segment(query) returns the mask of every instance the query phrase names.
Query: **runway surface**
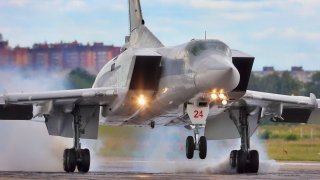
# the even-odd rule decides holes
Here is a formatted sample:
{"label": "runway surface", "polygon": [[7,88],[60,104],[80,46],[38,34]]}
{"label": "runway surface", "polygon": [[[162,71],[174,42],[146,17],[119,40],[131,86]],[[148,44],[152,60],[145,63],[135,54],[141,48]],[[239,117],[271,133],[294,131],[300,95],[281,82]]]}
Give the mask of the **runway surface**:
{"label": "runway surface", "polygon": [[[197,166],[197,161],[169,162],[162,163],[164,162],[134,161],[113,160],[115,161],[106,161],[104,165],[99,167],[93,167],[94,171],[86,174],[76,173],[50,172],[28,172],[6,171],[0,172],[0,179],[181,179],[185,180],[192,179],[268,179],[320,179],[320,162],[276,162],[272,161],[268,162],[261,162],[260,167],[261,171],[257,174],[236,174],[233,170],[225,169],[226,164],[220,164],[219,167],[211,167],[204,164]],[[150,169],[145,167],[150,167],[151,163],[154,166]],[[191,167],[197,167],[192,169]]]}

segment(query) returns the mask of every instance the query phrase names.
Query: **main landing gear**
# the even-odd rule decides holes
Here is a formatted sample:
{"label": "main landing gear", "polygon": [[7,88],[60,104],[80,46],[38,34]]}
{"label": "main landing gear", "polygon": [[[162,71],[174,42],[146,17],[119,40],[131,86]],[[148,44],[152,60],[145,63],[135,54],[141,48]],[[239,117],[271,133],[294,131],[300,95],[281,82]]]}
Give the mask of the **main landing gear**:
{"label": "main landing gear", "polygon": [[90,151],[87,149],[81,149],[80,138],[80,134],[84,132],[81,129],[81,119],[79,106],[78,108],[77,105],[72,113],[74,117],[73,126],[74,126],[73,131],[74,129],[74,144],[73,148],[69,149],[65,149],[63,155],[63,167],[65,172],[74,172],[77,166],[78,171],[84,173],[88,172],[90,168]]}
{"label": "main landing gear", "polygon": [[259,156],[258,151],[254,150],[249,150],[250,148],[250,138],[248,122],[248,114],[246,108],[247,107],[241,107],[239,111],[239,122],[235,122],[238,128],[241,138],[241,146],[240,150],[235,150],[231,151],[230,156],[230,166],[235,169],[236,169],[238,173],[257,173],[259,168]]}
{"label": "main landing gear", "polygon": [[207,154],[207,141],[204,135],[199,138],[199,125],[196,125],[194,131],[194,139],[192,136],[188,136],[186,140],[186,156],[188,159],[192,159],[194,155],[194,151],[197,150],[199,150],[199,155],[200,159],[205,159]]}

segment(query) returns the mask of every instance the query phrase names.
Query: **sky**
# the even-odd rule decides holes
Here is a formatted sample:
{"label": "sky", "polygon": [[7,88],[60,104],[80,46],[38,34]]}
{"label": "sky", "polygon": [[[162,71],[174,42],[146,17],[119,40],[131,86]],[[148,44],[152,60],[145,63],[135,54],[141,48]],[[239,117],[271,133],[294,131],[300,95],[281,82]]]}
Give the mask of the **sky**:
{"label": "sky", "polygon": [[[256,57],[253,70],[261,70],[263,66],[273,66],[278,70],[289,70],[291,66],[302,66],[307,70],[320,70],[320,0],[314,0],[232,0],[226,1],[206,0],[141,0],[146,26],[167,46],[175,46],[189,41],[194,38],[203,39],[206,30],[207,37],[222,40],[233,49],[238,49]],[[128,23],[127,0],[48,0],[44,1],[34,0],[0,0],[0,31],[3,35],[5,40],[9,40],[11,46],[29,47],[33,44],[46,42],[51,43],[76,41],[83,43],[101,42],[121,46],[124,42],[124,36],[128,34]]]}

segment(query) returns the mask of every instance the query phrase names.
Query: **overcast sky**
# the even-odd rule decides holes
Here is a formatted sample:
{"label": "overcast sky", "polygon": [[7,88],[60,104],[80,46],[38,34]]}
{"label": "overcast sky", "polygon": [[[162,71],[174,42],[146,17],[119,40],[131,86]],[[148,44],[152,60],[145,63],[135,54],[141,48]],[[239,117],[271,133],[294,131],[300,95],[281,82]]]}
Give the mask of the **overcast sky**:
{"label": "overcast sky", "polygon": [[[170,46],[181,44],[195,38],[204,38],[204,32],[207,31],[207,37],[220,39],[225,42],[232,48],[244,51],[256,57],[254,69],[258,70],[265,66],[273,66],[277,69],[282,70],[288,69],[292,66],[301,66],[309,70],[320,70],[320,0],[271,0],[263,1],[257,0],[239,1],[189,0],[141,0],[144,18],[149,29],[154,32],[165,45]],[[124,37],[128,32],[127,0],[47,0],[43,1],[37,0],[0,0],[0,31],[6,40],[9,40],[11,46],[30,46],[34,43],[44,42],[53,43],[62,41],[67,42],[77,40],[83,43],[102,42],[119,46],[123,45]]]}

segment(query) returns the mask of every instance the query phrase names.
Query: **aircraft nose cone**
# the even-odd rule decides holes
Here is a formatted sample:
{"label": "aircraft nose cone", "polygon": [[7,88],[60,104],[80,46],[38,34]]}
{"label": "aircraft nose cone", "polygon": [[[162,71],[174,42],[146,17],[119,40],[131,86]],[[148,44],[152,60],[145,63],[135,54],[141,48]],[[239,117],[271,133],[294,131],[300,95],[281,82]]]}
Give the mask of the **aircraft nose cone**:
{"label": "aircraft nose cone", "polygon": [[195,82],[196,88],[200,91],[209,91],[213,89],[223,89],[226,91],[224,92],[229,92],[234,89],[236,88],[239,83],[240,79],[240,75],[238,71],[234,66],[230,64],[226,64],[224,67],[220,67],[216,69],[208,69],[201,72],[196,73],[195,78]]}

